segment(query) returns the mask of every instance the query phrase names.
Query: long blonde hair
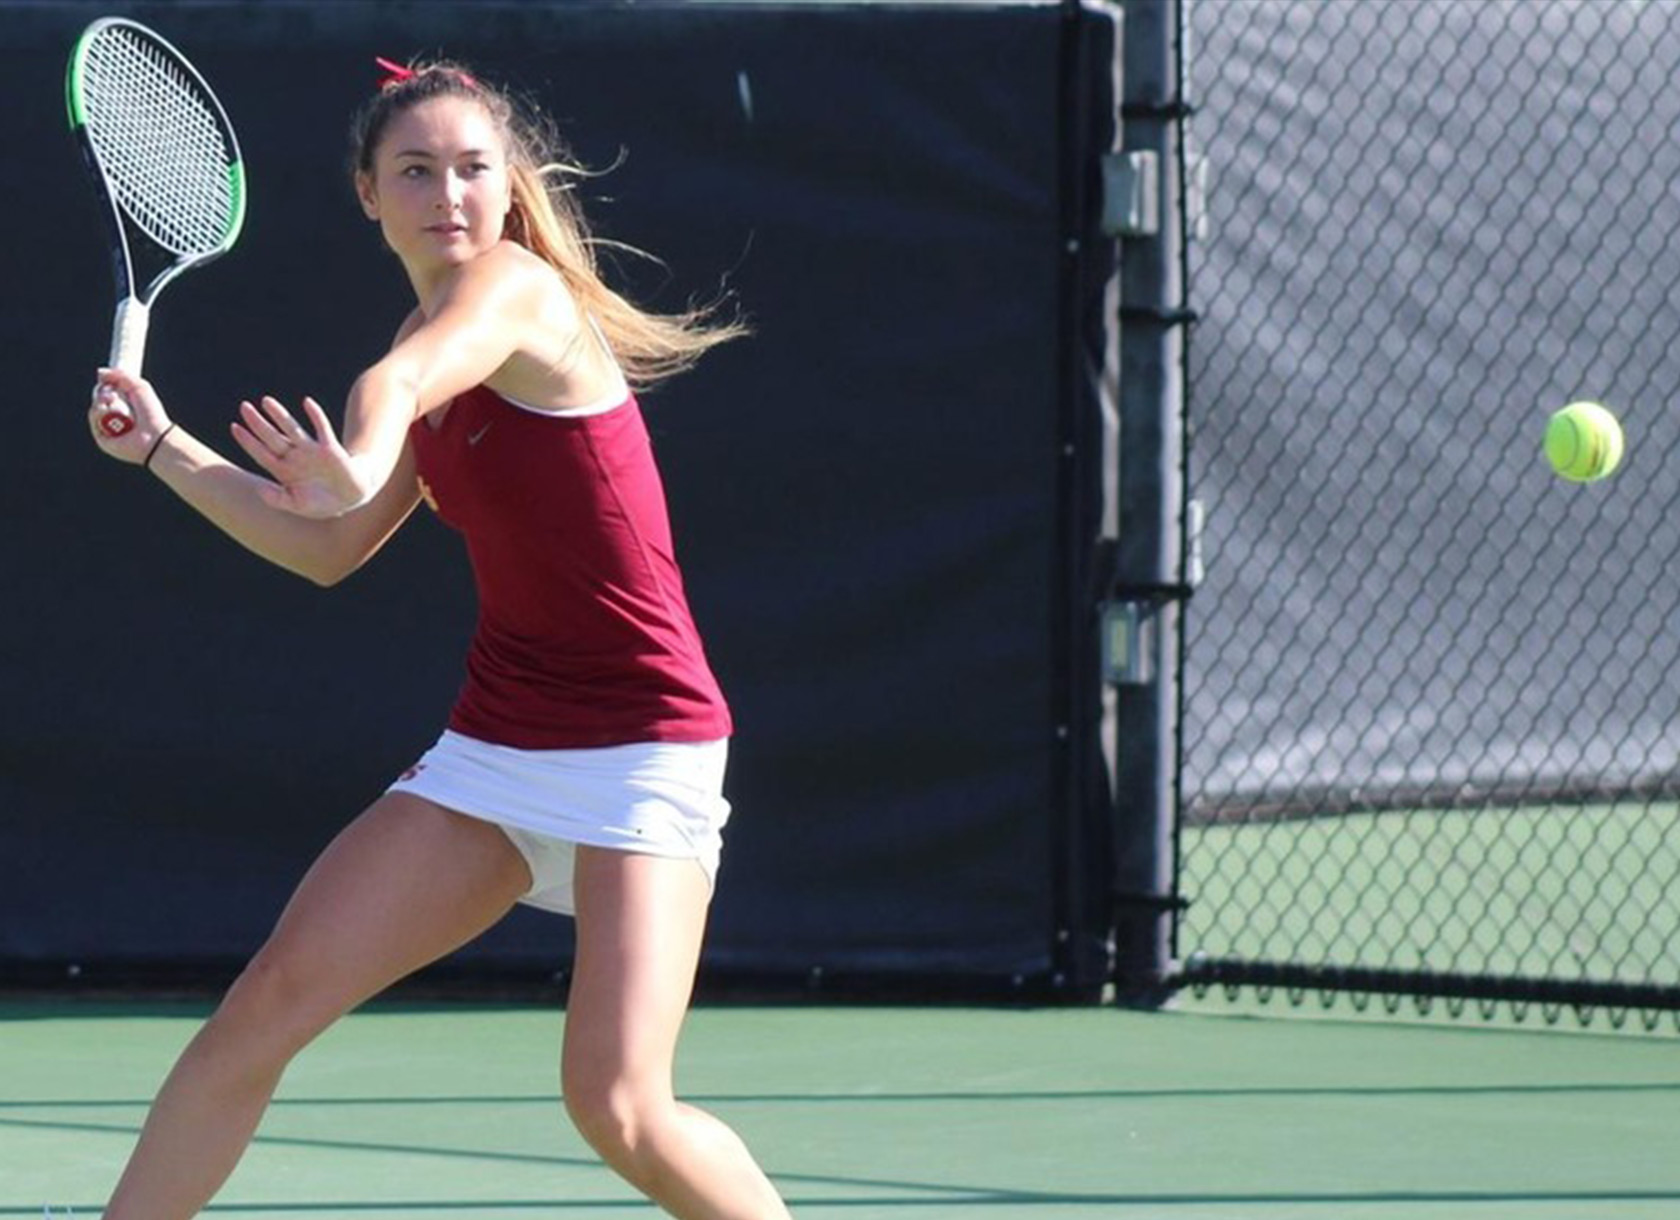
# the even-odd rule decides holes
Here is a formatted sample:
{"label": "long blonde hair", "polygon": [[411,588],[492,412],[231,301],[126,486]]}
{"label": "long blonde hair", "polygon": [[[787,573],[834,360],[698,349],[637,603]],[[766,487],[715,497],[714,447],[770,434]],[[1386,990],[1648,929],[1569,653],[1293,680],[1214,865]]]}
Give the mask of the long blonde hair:
{"label": "long blonde hair", "polygon": [[507,149],[513,202],[503,236],[522,245],[555,268],[585,314],[594,319],[630,384],[640,390],[689,368],[709,349],[749,332],[738,318],[720,318],[720,304],[697,305],[676,314],[661,314],[642,309],[609,286],[602,275],[597,251],[605,245],[641,256],[641,250],[596,238],[579,202],[575,184],[592,174],[569,157],[553,123],[534,108],[522,108],[506,93],[449,61],[432,61],[397,70],[356,114],[351,131],[351,174],[372,174],[377,147],[392,119],[417,105],[441,96],[458,96],[481,104],[503,134]]}

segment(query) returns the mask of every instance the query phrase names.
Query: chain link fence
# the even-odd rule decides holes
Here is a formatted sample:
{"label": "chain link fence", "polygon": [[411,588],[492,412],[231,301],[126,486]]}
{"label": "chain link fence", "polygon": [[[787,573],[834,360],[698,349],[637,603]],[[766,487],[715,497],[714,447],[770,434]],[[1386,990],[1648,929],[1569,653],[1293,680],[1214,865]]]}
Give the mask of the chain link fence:
{"label": "chain link fence", "polygon": [[[1205,578],[1190,607],[1185,650],[1179,952],[1186,982],[1214,995],[1242,990],[1463,1011],[1680,1025],[1680,523],[1675,480],[1680,366],[1680,4],[1608,0],[1185,0],[1189,180],[1194,184],[1190,230],[1192,492],[1203,510]],[[1580,397],[1603,401],[1622,416],[1630,449],[1619,472],[1599,484],[1565,484],[1545,467],[1539,442],[1549,412]]]}

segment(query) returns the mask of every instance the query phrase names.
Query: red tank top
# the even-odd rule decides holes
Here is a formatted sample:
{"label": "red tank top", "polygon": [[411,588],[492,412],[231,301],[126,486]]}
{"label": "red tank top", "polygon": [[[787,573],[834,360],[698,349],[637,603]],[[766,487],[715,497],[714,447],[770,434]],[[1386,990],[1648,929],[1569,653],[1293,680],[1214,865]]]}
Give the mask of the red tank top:
{"label": "red tank top", "polygon": [[480,613],[467,660],[465,681],[448,721],[452,729],[480,740],[527,749],[581,748],[651,741],[700,741],[727,737],[732,728],[729,710],[704,654],[676,560],[664,492],[639,406],[633,396],[606,413],[575,417],[549,415],[514,405],[483,386],[456,397],[437,426],[422,417],[410,429],[423,495],[440,518],[464,537],[477,585]]}

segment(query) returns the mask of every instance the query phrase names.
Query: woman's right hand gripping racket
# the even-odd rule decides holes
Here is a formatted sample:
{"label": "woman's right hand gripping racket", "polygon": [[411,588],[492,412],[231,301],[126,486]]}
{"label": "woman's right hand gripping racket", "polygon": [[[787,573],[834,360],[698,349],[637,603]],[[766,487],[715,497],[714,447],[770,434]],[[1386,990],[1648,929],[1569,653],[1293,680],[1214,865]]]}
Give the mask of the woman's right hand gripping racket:
{"label": "woman's right hand gripping racket", "polygon": [[[66,93],[71,130],[77,136],[94,183],[109,209],[109,230],[117,293],[109,366],[140,377],[151,307],[164,286],[181,273],[227,252],[243,227],[246,195],[245,172],[235,135],[216,97],[192,65],[168,42],[139,23],[120,18],[101,18],[87,27],[73,49],[67,70]],[[119,437],[133,428],[133,417],[119,399],[103,398],[96,425],[107,437]]]}

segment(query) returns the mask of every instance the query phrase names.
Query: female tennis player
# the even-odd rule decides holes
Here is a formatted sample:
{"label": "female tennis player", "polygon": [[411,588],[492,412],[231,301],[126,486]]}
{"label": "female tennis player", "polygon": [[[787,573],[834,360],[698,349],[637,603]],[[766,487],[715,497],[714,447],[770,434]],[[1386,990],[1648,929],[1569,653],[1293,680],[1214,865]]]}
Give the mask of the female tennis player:
{"label": "female tennis player", "polygon": [[584,222],[550,140],[506,95],[449,63],[391,71],[354,126],[356,196],[404,267],[417,301],[386,355],[357,378],[346,403],[342,440],[316,401],[304,399],[302,421],[274,398],[241,405],[231,436],[262,474],[232,464],[173,422],[148,382],[101,369],[90,423],[114,394],[133,412],[136,427],[116,440],[92,429],[106,454],[146,468],[215,525],[261,557],[325,585],[365,564],[422,500],[465,537],[481,605],[463,686],[442,738],[328,846],[303,879],[272,933],[168,1075],[106,1213],[108,1220],[185,1220],[206,1205],[239,1161],[290,1058],[343,1013],[484,932],[520,901],[575,915],[577,938],[561,1056],[564,1103],[582,1133],[612,1168],[675,1217],[741,1220],[788,1216],[785,1206],[740,1139],[717,1119],[673,1097],[674,1048],[692,989],[728,805],[721,790],[731,721],[685,601],[660,482],[633,390],[680,370],[740,329],[703,311],[674,316],[641,312],[602,282]]}

